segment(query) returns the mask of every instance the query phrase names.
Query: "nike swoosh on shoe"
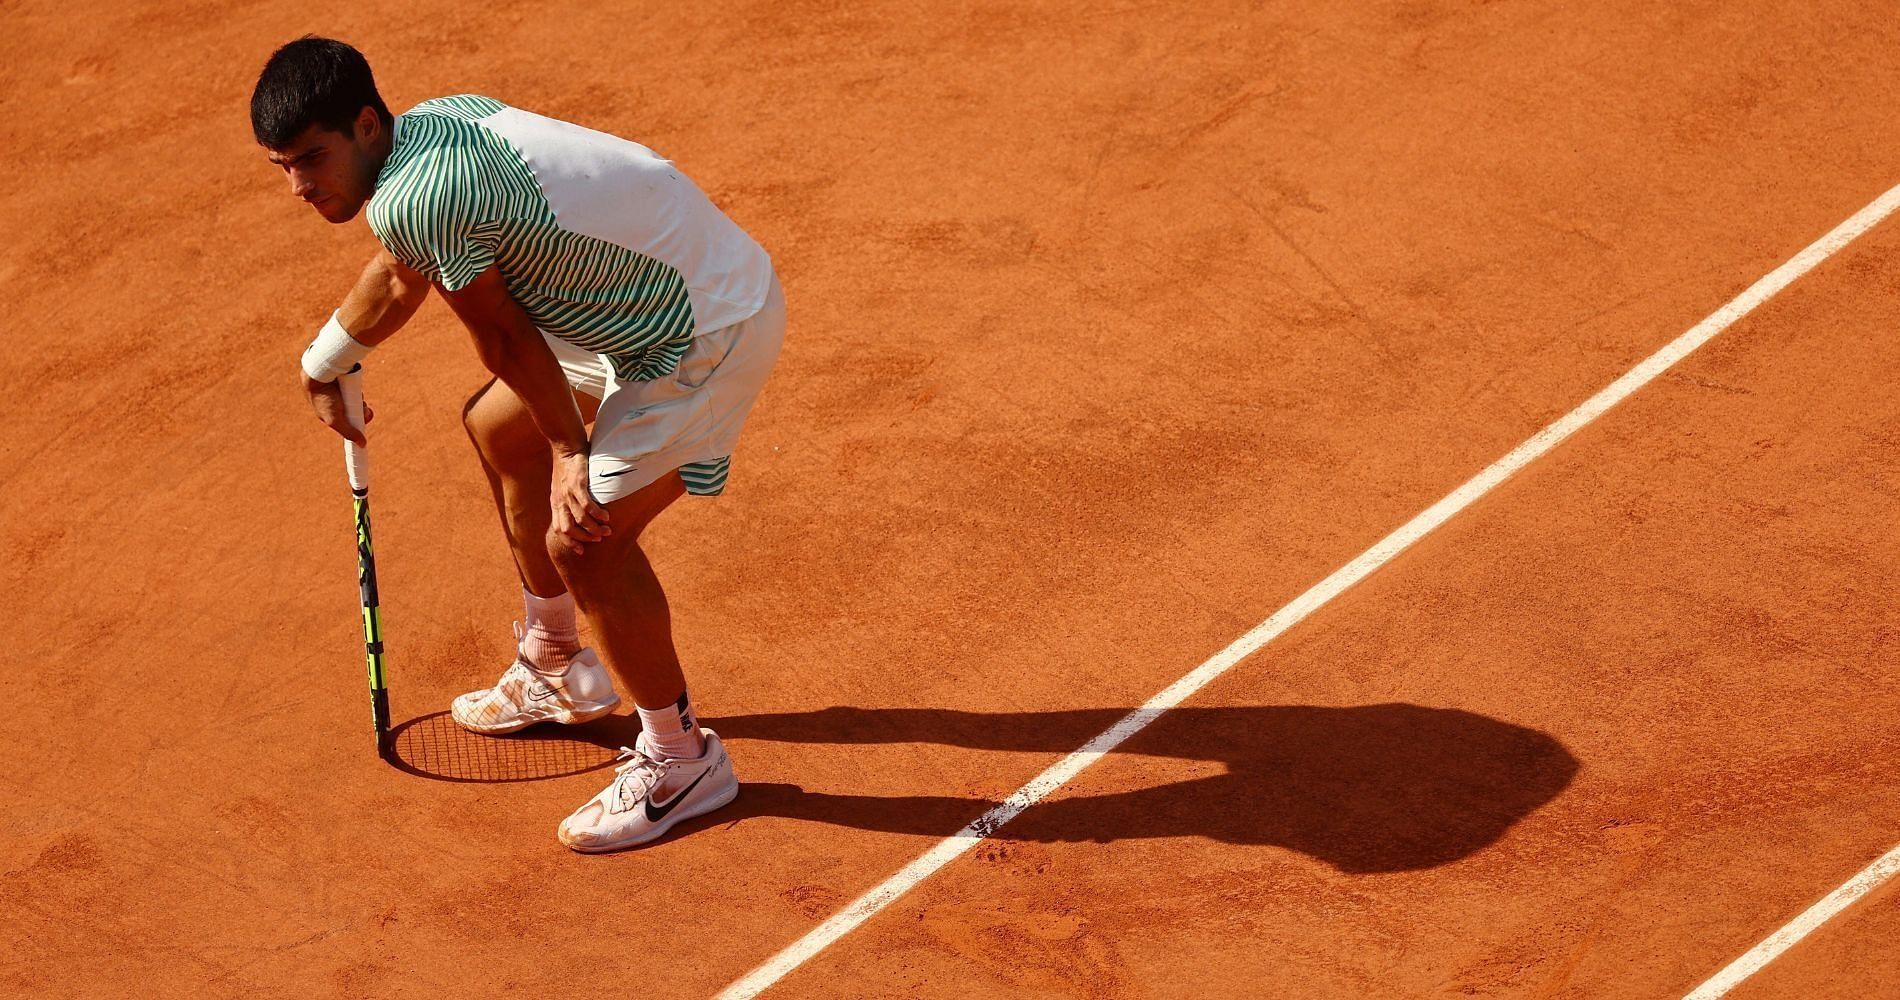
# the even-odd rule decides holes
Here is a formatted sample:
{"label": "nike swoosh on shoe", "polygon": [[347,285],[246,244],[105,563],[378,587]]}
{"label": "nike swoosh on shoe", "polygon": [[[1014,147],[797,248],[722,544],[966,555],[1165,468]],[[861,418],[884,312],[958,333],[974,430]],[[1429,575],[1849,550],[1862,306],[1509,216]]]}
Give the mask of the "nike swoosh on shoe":
{"label": "nike swoosh on shoe", "polygon": [[656,806],[650,798],[643,803],[644,807],[645,818],[651,823],[656,823],[660,821],[674,809],[714,768],[709,766],[701,775],[664,805]]}

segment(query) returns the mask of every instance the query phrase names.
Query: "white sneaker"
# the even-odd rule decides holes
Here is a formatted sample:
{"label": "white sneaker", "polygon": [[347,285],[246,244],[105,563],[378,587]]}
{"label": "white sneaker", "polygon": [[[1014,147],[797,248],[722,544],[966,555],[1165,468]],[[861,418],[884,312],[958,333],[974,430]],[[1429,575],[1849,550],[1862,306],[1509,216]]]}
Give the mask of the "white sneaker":
{"label": "white sneaker", "polygon": [[582,853],[603,853],[647,843],[659,838],[680,821],[711,812],[733,801],[739,789],[729,758],[718,736],[711,729],[701,729],[707,747],[698,759],[669,759],[650,750],[643,733],[633,748],[622,748],[623,763],[617,769],[613,783],[561,822],[556,835],[569,848]]}
{"label": "white sneaker", "polygon": [[[507,669],[493,687],[464,694],[455,699],[449,712],[460,726],[473,732],[491,735],[511,733],[542,721],[576,725],[610,714],[620,701],[608,672],[591,649],[581,649],[559,674],[539,671],[518,648],[516,662]],[[521,638],[521,626],[516,623],[516,636]]]}

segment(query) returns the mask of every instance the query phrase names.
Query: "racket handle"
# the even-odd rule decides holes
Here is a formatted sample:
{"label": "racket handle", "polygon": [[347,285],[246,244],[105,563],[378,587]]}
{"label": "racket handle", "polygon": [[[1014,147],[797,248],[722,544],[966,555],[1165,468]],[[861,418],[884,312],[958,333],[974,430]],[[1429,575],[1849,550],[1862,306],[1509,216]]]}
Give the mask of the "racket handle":
{"label": "racket handle", "polygon": [[[359,364],[337,378],[341,393],[346,419],[350,425],[360,432],[366,427],[361,380],[361,365]],[[367,495],[369,467],[366,447],[345,439],[345,465],[352,491],[358,496]]]}

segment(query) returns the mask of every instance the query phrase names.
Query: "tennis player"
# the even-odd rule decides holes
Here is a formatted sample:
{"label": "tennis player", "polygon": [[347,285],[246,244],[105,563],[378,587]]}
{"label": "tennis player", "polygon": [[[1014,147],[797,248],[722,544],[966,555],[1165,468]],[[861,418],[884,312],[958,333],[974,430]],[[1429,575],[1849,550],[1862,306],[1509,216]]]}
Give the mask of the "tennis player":
{"label": "tennis player", "polygon": [[[364,214],[381,248],[303,357],[304,386],[321,422],[354,441],[362,435],[344,419],[336,379],[406,323],[434,287],[463,324],[492,379],[467,401],[463,419],[486,473],[524,589],[525,627],[516,623],[517,658],[491,686],[454,699],[453,719],[478,734],[505,734],[542,722],[577,724],[608,714],[619,705],[615,677],[635,703],[642,730],[609,785],[561,822],[556,835],[574,851],[605,852],[653,841],[677,823],[732,802],[739,787],[719,736],[698,724],[671,634],[668,601],[639,541],[643,529],[681,495],[717,496],[726,485],[734,442],[782,347],[786,306],[768,254],[670,162],[640,144],[471,95],[434,98],[394,117],[379,95],[365,57],[343,42],[308,35],[275,51],[263,69],[250,102],[255,138],[290,180],[290,191],[332,224]],[[591,624],[599,651],[578,644],[577,609]]]}

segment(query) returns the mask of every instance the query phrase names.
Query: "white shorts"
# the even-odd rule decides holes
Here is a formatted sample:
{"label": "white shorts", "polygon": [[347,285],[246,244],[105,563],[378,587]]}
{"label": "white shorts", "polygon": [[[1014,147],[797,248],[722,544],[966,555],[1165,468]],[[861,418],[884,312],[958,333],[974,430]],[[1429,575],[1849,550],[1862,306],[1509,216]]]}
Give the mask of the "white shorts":
{"label": "white shorts", "polygon": [[728,476],[730,458],[745,420],[778,357],[785,333],[786,311],[782,289],[774,277],[763,307],[750,318],[717,330],[697,333],[672,373],[647,381],[617,381],[605,359],[548,336],[547,340],[575,390],[602,398],[590,440],[590,492],[603,505],[629,495],[677,469],[689,494],[707,496],[722,493]]}

